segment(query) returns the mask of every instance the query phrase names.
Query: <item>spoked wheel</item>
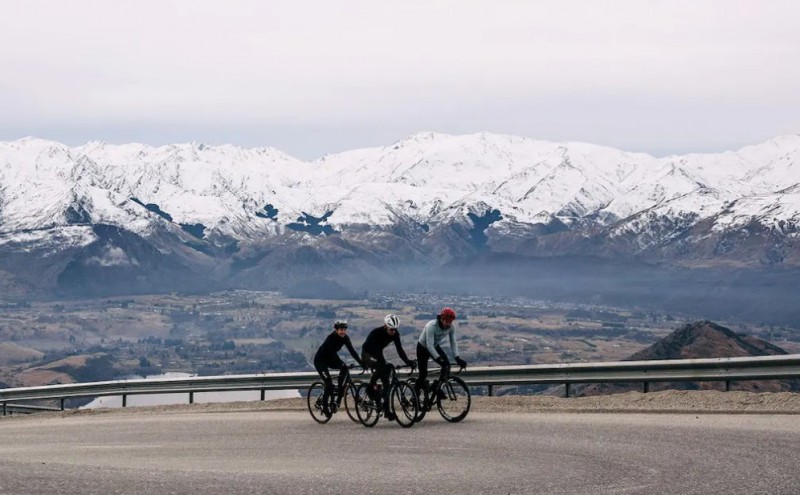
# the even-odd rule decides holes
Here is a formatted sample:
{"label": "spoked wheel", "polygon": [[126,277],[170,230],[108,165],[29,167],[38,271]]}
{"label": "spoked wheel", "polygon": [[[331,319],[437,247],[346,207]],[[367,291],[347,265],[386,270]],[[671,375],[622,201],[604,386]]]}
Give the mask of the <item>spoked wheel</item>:
{"label": "spoked wheel", "polygon": [[[324,404],[323,402],[325,383],[317,381],[311,384],[308,390],[307,397],[308,410],[315,421],[321,424],[327,423],[331,418],[333,414],[324,414],[323,409]],[[329,403],[328,411],[331,411],[330,406],[333,405]],[[331,403],[332,403],[332,396],[328,396]]]}
{"label": "spoked wheel", "polygon": [[357,389],[362,385],[361,382],[352,382],[347,385],[344,391],[344,401],[345,409],[349,418],[354,422],[358,423],[360,421],[357,414],[358,400],[358,393]]}
{"label": "spoked wheel", "polygon": [[378,405],[367,395],[368,383],[357,386],[356,392],[356,412],[359,422],[367,427],[372,427],[379,421],[379,414]]}
{"label": "spoked wheel", "polygon": [[418,404],[417,396],[413,386],[405,382],[401,382],[396,386],[392,388],[390,399],[391,409],[395,416],[396,422],[405,428],[412,427],[416,420]]}
{"label": "spoked wheel", "polygon": [[462,421],[468,414],[471,404],[471,395],[469,389],[463,380],[454,376],[449,376],[438,388],[434,393],[441,389],[441,393],[436,400],[438,409],[442,417],[446,420],[453,423]]}
{"label": "spoked wheel", "polygon": [[425,416],[429,408],[427,407],[425,389],[420,387],[419,394],[416,393],[417,378],[409,378],[404,382],[413,388],[417,397],[417,408],[415,418],[415,422],[421,421]]}

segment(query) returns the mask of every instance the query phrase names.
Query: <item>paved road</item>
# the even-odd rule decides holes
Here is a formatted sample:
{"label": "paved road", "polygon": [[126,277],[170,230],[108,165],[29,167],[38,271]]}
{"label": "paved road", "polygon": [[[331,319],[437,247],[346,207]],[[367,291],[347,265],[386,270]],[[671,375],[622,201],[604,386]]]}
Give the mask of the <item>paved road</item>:
{"label": "paved road", "polygon": [[186,413],[157,415],[118,413],[53,417],[0,418],[0,494],[52,494],[57,493],[122,494],[168,493],[173,494],[351,493],[556,494],[729,494],[797,494],[800,487],[800,420],[792,415],[536,414],[471,413],[464,423],[451,425],[435,417],[407,430],[382,420],[373,430],[351,423],[342,413],[326,425],[317,425],[303,412]]}

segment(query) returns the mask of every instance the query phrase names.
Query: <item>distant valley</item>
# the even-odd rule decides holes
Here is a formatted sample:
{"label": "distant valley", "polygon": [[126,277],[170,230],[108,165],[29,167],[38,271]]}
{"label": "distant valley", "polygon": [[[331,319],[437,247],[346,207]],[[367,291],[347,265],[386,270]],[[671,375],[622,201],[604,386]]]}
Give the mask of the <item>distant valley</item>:
{"label": "distant valley", "polygon": [[[3,306],[0,312],[0,386],[27,386],[113,379],[134,375],[144,376],[168,372],[185,372],[206,375],[312,370],[311,359],[336,319],[348,319],[352,341],[359,349],[369,331],[379,325],[388,311],[400,315],[402,342],[407,352],[414,356],[415,342],[422,328],[443,304],[456,307],[459,315],[459,344],[463,356],[474,366],[623,360],[657,343],[697,317],[689,314],[670,314],[594,304],[571,304],[521,298],[500,298],[424,293],[375,293],[364,299],[338,300],[289,298],[274,292],[230,291],[202,295],[169,294],[24,303]],[[726,323],[733,331],[766,340],[790,352],[800,352],[800,333],[796,327]],[[396,360],[393,348],[386,355]]]}

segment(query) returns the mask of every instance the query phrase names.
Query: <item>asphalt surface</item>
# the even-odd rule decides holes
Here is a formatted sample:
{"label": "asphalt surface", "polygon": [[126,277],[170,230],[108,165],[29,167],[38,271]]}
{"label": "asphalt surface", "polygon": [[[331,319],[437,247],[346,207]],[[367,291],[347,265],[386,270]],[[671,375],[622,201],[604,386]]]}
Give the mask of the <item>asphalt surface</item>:
{"label": "asphalt surface", "polygon": [[654,414],[573,414],[473,413],[461,424],[450,424],[435,416],[407,430],[385,420],[370,430],[352,422],[342,412],[326,425],[315,424],[307,413],[274,411],[159,414],[112,413],[99,415],[0,417],[0,494],[222,494],[438,493],[543,494],[796,494],[800,492],[800,423],[796,415]]}

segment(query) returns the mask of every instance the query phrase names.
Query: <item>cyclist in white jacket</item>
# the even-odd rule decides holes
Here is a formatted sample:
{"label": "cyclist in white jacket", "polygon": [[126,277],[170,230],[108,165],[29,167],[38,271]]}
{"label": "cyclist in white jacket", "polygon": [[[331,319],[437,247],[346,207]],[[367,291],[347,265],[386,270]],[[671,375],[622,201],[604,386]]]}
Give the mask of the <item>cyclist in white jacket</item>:
{"label": "cyclist in white jacket", "polygon": [[440,311],[435,320],[432,320],[426,324],[418,341],[417,348],[417,359],[419,374],[417,385],[417,393],[424,386],[428,391],[427,374],[428,359],[433,359],[442,369],[444,373],[449,373],[450,362],[447,355],[439,344],[444,337],[448,336],[451,350],[457,364],[462,368],[466,368],[467,364],[460,356],[456,340],[456,314],[453,309],[446,307]]}

